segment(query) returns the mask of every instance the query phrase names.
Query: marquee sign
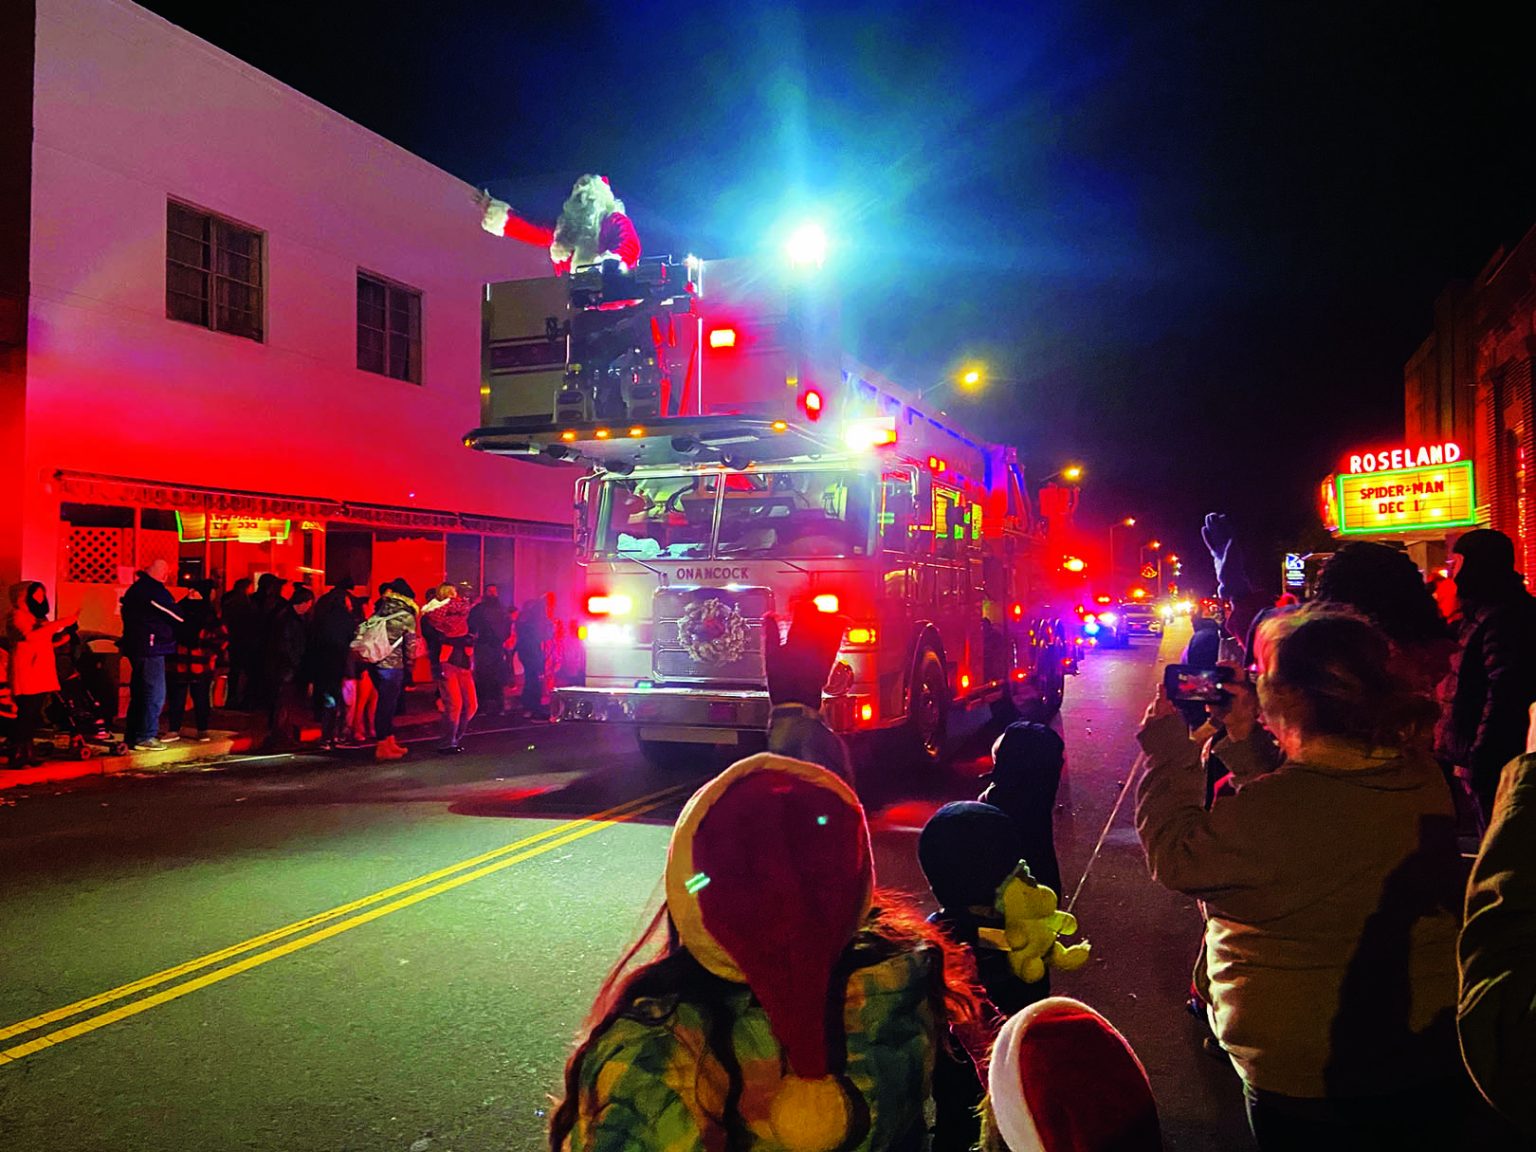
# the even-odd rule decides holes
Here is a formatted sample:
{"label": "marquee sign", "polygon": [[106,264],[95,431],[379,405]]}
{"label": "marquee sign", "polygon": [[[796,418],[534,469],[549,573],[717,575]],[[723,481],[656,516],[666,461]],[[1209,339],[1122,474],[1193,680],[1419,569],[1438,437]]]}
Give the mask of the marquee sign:
{"label": "marquee sign", "polygon": [[[1337,475],[1325,493],[1325,519],[1338,535],[1398,535],[1417,532],[1437,532],[1476,525],[1473,462],[1460,459],[1460,449],[1454,445],[1438,446],[1443,463],[1381,470],[1365,467],[1365,461],[1416,459],[1420,453],[1407,450],[1351,456],[1351,464],[1360,460],[1361,468]],[[1454,458],[1446,459],[1450,449],[1455,449]],[[1431,448],[1418,450],[1427,455]]]}
{"label": "marquee sign", "polygon": [[1350,474],[1373,473],[1402,470],[1417,467],[1458,463],[1463,457],[1461,446],[1453,441],[1436,444],[1374,452],[1355,453],[1348,456],[1343,471]]}

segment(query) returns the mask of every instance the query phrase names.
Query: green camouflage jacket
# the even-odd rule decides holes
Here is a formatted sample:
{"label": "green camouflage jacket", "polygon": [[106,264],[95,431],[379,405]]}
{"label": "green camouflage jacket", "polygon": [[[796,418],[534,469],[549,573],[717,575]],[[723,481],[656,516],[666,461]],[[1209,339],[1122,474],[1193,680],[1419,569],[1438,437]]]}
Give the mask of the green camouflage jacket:
{"label": "green camouflage jacket", "polygon": [[[602,1035],[584,1060],[580,1078],[578,1119],[566,1146],[573,1152],[617,1152],[640,1149],[655,1152],[719,1152],[728,1143],[722,1117],[731,1079],[710,1044],[711,1021],[699,1006],[672,998],[642,1000]],[[861,1137],[846,1147],[856,1151],[920,1149],[925,1136],[924,1107],[929,1095],[935,1052],[935,1022],[927,998],[930,975],[939,958],[925,946],[855,971],[849,981],[844,1013],[847,1042],[846,1078],[863,1098],[853,1125]],[[741,1091],[736,1111],[753,1149],[768,1152],[778,1149],[767,1118],[784,1068],[781,1050],[760,1007],[744,985],[726,1003],[735,1065],[739,1068]]]}

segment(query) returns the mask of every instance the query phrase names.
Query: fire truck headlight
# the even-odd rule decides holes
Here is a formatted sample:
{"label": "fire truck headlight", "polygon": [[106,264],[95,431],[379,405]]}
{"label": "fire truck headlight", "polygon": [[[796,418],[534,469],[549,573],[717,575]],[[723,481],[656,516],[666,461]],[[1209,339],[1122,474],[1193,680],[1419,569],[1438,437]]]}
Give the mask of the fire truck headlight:
{"label": "fire truck headlight", "polygon": [[1118,622],[1118,617],[1115,613],[1109,612],[1103,612],[1098,615],[1098,619],[1101,623],[1113,626]]}
{"label": "fire truck headlight", "polygon": [[629,596],[621,594],[596,594],[588,596],[586,603],[588,613],[595,616],[618,616],[627,615],[633,610],[633,603]]}
{"label": "fire truck headlight", "polygon": [[827,593],[816,595],[811,602],[819,613],[834,614],[839,611],[839,597],[835,594]]}
{"label": "fire truck headlight", "polygon": [[588,645],[596,647],[633,647],[635,642],[635,633],[631,625],[599,621],[584,626],[585,640]]}

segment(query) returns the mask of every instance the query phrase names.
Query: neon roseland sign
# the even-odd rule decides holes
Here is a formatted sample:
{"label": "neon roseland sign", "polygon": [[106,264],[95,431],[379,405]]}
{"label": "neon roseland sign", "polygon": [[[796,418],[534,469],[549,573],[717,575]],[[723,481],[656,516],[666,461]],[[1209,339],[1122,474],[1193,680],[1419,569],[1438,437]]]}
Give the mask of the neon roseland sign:
{"label": "neon roseland sign", "polygon": [[1460,445],[1453,441],[1413,448],[1403,448],[1372,452],[1356,453],[1348,456],[1343,471],[1350,474],[1370,473],[1402,470],[1417,467],[1454,464],[1462,460],[1463,453]]}
{"label": "neon roseland sign", "polygon": [[1472,461],[1463,459],[1459,444],[1449,443],[1354,454],[1346,458],[1345,468],[1325,485],[1323,496],[1325,518],[1329,527],[1340,535],[1398,535],[1468,527],[1476,524],[1474,471]]}

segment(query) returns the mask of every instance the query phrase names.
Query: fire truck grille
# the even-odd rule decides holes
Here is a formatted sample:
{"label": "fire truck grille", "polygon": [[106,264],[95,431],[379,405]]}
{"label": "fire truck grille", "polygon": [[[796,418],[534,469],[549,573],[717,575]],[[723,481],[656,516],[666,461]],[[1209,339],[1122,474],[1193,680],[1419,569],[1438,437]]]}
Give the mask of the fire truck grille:
{"label": "fire truck grille", "polygon": [[[662,588],[654,596],[653,675],[662,682],[721,682],[760,685],[764,682],[761,618],[774,607],[770,589]],[[739,628],[733,619],[739,616]]]}

